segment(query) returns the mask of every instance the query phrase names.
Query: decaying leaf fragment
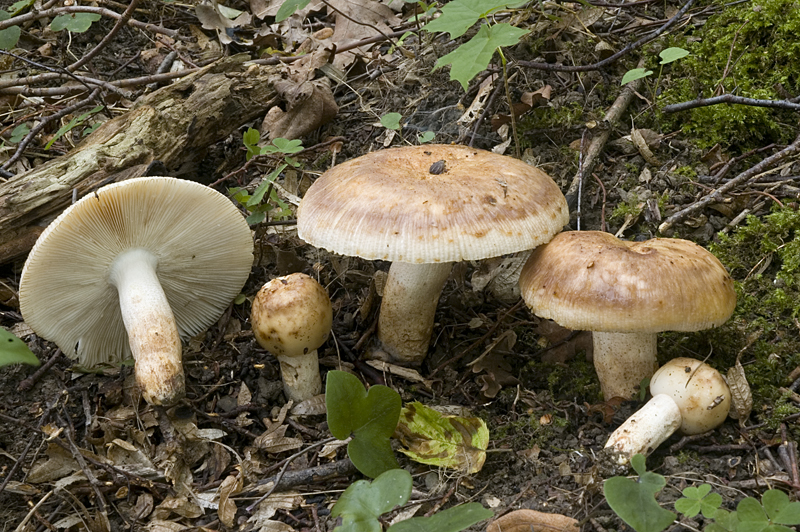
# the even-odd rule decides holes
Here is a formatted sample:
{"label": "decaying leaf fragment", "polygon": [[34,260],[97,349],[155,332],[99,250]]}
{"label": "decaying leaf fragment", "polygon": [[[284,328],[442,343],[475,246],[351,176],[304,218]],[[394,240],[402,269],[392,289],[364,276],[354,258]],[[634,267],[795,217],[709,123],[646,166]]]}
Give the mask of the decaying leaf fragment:
{"label": "decaying leaf fragment", "polygon": [[480,471],[485,461],[489,437],[488,429],[483,419],[472,417],[446,416],[418,402],[414,402],[407,405],[402,409],[395,435],[407,449],[399,449],[413,460],[421,463],[460,470],[470,474]]}
{"label": "decaying leaf fragment", "polygon": [[736,364],[728,370],[726,379],[732,395],[731,407],[729,413],[729,417],[736,419],[743,425],[748,418],[752,409],[753,401],[751,390],[742,365],[737,357]]}
{"label": "decaying leaf fragment", "polygon": [[533,510],[525,509],[513,511],[494,520],[486,527],[486,532],[579,532],[578,521],[570,517],[559,514],[550,514]]}

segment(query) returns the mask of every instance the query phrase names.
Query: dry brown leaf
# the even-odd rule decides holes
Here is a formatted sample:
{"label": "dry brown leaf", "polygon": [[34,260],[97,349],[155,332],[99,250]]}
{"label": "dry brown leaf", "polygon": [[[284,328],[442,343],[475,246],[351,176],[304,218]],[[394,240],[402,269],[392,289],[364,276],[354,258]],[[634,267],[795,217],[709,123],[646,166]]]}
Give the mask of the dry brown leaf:
{"label": "dry brown leaf", "polygon": [[522,509],[511,512],[492,521],[486,528],[486,532],[580,532],[578,521],[570,517],[559,514],[550,514],[533,510],[526,509]]}
{"label": "dry brown leaf", "polygon": [[512,330],[508,330],[495,340],[484,352],[481,356],[471,363],[473,373],[486,372],[475,378],[476,382],[482,386],[481,393],[488,398],[494,398],[504,386],[517,386],[520,382],[510,372],[511,366],[503,358],[502,351],[510,351],[516,342],[516,335]]}
{"label": "dry brown leaf", "polygon": [[34,463],[29,472],[27,477],[27,481],[34,484],[56,481],[61,478],[69,475],[79,469],[78,464],[70,452],[53,443],[49,443],[46,453],[47,458],[38,460]]}
{"label": "dry brown leaf", "polygon": [[577,332],[565,328],[552,321],[538,318],[534,318],[536,322],[535,331],[546,339],[551,347],[546,350],[542,355],[541,360],[548,363],[565,363],[573,358],[578,352],[583,351],[590,357],[593,353],[591,332],[584,331]]}
{"label": "dry brown leaf", "polygon": [[288,525],[284,523],[271,520],[278,510],[284,510],[289,511],[300,507],[303,500],[299,493],[295,492],[286,492],[270,495],[256,507],[253,514],[248,520],[248,524],[252,525],[254,530],[258,532],[293,532],[293,529]]}
{"label": "dry brown leaf", "polygon": [[283,425],[270,432],[262,434],[254,440],[254,446],[271,453],[277,453],[286,451],[296,449],[302,446],[302,439],[285,437],[285,433],[288,427],[287,425]]}
{"label": "dry brown leaf", "polygon": [[179,515],[186,518],[197,518],[204,514],[203,509],[194,502],[189,500],[188,495],[168,495],[156,508],[153,512],[154,519],[168,519],[172,513]]}
{"label": "dry brown leaf", "polygon": [[241,491],[243,484],[242,474],[230,475],[224,479],[219,488],[219,495],[218,518],[222,524],[229,528],[233,527],[237,509],[236,505],[232,497]]}
{"label": "dry brown leaf", "polygon": [[634,145],[647,163],[659,167],[660,163],[649,148],[648,144],[640,130],[633,128],[631,131],[631,138]]}
{"label": "dry brown leaf", "polygon": [[[374,0],[331,0],[330,4],[337,10],[335,20],[335,29],[331,40],[339,48],[351,43],[393,32],[391,26],[399,25],[401,21],[390,8]],[[363,46],[356,49],[336,55],[333,62],[335,66],[344,69],[355,61],[357,53],[366,54],[369,46]]]}
{"label": "dry brown leaf", "polygon": [[734,419],[738,419],[742,426],[748,418],[752,409],[753,401],[751,390],[743,368],[737,357],[735,365],[728,370],[726,378],[730,389],[732,398],[729,416]]}

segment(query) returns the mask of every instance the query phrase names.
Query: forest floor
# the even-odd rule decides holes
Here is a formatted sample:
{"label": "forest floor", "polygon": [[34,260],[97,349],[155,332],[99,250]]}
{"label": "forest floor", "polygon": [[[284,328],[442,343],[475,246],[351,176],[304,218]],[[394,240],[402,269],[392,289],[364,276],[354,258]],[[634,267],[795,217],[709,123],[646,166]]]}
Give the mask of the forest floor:
{"label": "forest floor", "polygon": [[[385,384],[397,391],[406,405],[414,400],[433,407],[459,407],[486,422],[490,436],[484,468],[472,474],[417,463],[398,453],[399,464],[413,474],[418,516],[472,500],[501,515],[522,507],[576,518],[583,531],[630,530],[606,504],[597,458],[610,433],[643,403],[603,400],[591,360],[590,332],[573,333],[532,315],[519,297],[515,279],[524,255],[456,264],[439,302],[430,352],[422,365],[404,374],[364,361],[374,341],[379,299],[375,282],[390,263],[333,255],[300,241],[293,224],[296,202],[319,175],[333,165],[386,147],[418,143],[428,131],[436,144],[461,143],[518,157],[546,171],[571,201],[570,229],[606,231],[628,240],[681,236],[713,251],[730,270],[740,302],[730,322],[712,331],[661,334],[659,362],[682,355],[706,360],[724,374],[739,360],[753,393],[753,414],[701,436],[674,436],[647,458],[647,466],[667,479],[656,500],[670,511],[685,487],[709,483],[726,509],[773,488],[800,495],[797,461],[800,370],[800,246],[792,243],[800,225],[795,103],[800,77],[786,62],[747,64],[753,48],[786,36],[798,17],[789,1],[690,4],[667,2],[532,3],[492,19],[529,31],[518,44],[504,48],[508,93],[498,55],[463,88],[435,63],[476,31],[451,41],[446,34],[418,31],[413,2],[394,11],[372,0],[341,0],[313,3],[284,23],[272,23],[280,1],[228,1],[221,13],[214,2],[140,0],[130,14],[140,25],[116,25],[128,5],[107,0],[86,5],[102,11],[84,32],[52,29],[55,13],[24,19],[13,55],[0,55],[1,165],[9,183],[54,158],[68,156],[95,125],[126,112],[138,98],[224,56],[245,53],[252,59],[287,57],[370,39],[355,56],[344,53],[316,69],[287,71],[294,91],[310,94],[285,122],[275,115],[245,123],[205,150],[203,159],[161,172],[210,185],[228,196],[233,186],[252,191],[284,160],[280,152],[246,159],[245,132],[252,127],[267,138],[301,138],[305,149],[291,156],[300,164],[281,173],[261,204],[241,210],[252,218],[265,211],[266,221],[253,224],[256,261],[242,295],[208,331],[183,344],[187,397],[170,409],[149,406],[138,397],[130,366],[84,370],[26,327],[16,295],[25,255],[6,261],[0,275],[1,324],[22,338],[49,369],[32,377],[36,368],[20,365],[0,367],[0,531],[103,530],[333,530],[330,508],[349,484],[364,477],[348,465],[345,447],[315,447],[294,457],[286,470],[293,480],[255,509],[248,510],[291,455],[330,436],[321,402],[286,408],[277,360],[256,343],[249,322],[251,303],[260,286],[275,277],[301,271],[318,279],[331,295],[334,333],[319,351],[322,372],[345,368],[368,385]],[[108,83],[137,78],[127,85],[104,86],[76,110],[54,115],[88,95],[88,89],[62,71],[96,48],[98,53],[76,72]],[[777,101],[773,107],[703,103],[696,109],[665,113],[664,104],[727,94]],[[84,20],[67,9],[78,2],[36,1],[5,6],[15,17],[61,7],[78,26]],[[711,521],[681,516],[668,530],[703,530]],[[658,53],[670,47],[688,49],[690,56],[660,66]],[[650,77],[622,86],[621,77],[639,65],[654,71]],[[220,510],[220,492],[231,500]],[[717,80],[707,87],[700,74]]]}

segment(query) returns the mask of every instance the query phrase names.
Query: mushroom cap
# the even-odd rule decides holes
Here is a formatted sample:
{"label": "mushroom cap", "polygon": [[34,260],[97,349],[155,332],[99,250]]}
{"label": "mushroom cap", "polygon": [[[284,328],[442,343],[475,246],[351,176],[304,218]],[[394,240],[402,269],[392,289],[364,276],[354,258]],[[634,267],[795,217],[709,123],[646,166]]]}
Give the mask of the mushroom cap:
{"label": "mushroom cap", "polygon": [[259,344],[277,357],[294,357],[306,354],[319,348],[327,338],[332,326],[332,309],[329,297],[325,290],[316,280],[302,273],[295,273],[287,276],[272,279],[260,289],[253,302],[251,314],[251,323],[254,335]]}
{"label": "mushroom cap", "polygon": [[27,324],[40,336],[56,343],[64,353],[88,367],[103,363],[115,363],[131,357],[127,333],[121,316],[118,292],[108,279],[112,263],[121,252],[142,247],[157,257],[157,276],[172,310],[181,338],[191,337],[215,322],[239,292],[249,276],[253,259],[253,242],[250,230],[242,215],[227,197],[202,184],[168,177],[143,177],[111,184],[87,195],[69,207],[45,229],[30,252],[21,276],[19,294],[21,312]]}
{"label": "mushroom cap", "polygon": [[550,319],[569,329],[624,333],[654,333],[667,330],[696,331],[721,325],[730,317],[737,303],[733,282],[722,264],[707,250],[687,240],[658,238],[640,242],[621,241],[609,233],[592,231],[561,233],[533,252],[523,268],[519,280],[522,297],[537,316]]}
{"label": "mushroom cap", "polygon": [[309,244],[344,255],[411,263],[450,262],[481,259],[529,249],[547,241],[567,224],[569,216],[566,200],[555,182],[544,172],[519,160],[485,151],[456,145],[425,145],[376,151],[336,166],[326,172],[308,189],[297,211],[298,235]]}
{"label": "mushroom cap", "polygon": [[728,414],[731,401],[731,393],[727,384],[719,372],[707,364],[691,358],[677,358],[670,361],[656,371],[650,380],[650,391],[653,396],[664,394],[670,396],[681,411],[681,425],[679,430],[685,435],[700,434],[715,428],[723,423]]}

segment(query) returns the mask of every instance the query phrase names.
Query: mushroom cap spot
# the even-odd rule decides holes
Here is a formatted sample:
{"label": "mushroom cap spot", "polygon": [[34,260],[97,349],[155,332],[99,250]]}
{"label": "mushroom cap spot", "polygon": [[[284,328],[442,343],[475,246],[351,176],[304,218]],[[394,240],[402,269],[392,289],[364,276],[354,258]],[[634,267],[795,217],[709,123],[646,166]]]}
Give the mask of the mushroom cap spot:
{"label": "mushroom cap spot", "polygon": [[650,389],[653,396],[660,394],[669,395],[675,402],[681,412],[682,421],[680,431],[684,434],[700,434],[715,428],[723,423],[728,414],[731,401],[731,394],[728,386],[719,372],[707,364],[691,358],[677,358],[670,361],[656,371],[650,380]]}
{"label": "mushroom cap spot", "polygon": [[532,252],[519,277],[522,297],[537,316],[551,319],[570,329],[626,333],[654,333],[667,330],[692,331],[719,326],[729,318],[737,304],[733,281],[719,260],[702,247],[686,240],[657,238],[642,242],[622,241],[610,234],[596,231],[563,232]]}
{"label": "mushroom cap spot", "polygon": [[[547,241],[568,223],[569,214],[565,198],[553,180],[542,171],[519,160],[485,151],[456,145],[425,145],[427,146],[393,148],[374,152],[338,165],[324,173],[307,191],[297,211],[298,235],[312,245],[345,255],[413,263],[450,262],[487,258],[529,249]],[[431,173],[431,165],[445,160],[445,169],[440,173]]]}
{"label": "mushroom cap spot", "polygon": [[325,290],[316,280],[302,273],[296,273],[272,279],[260,289],[253,302],[251,314],[251,323],[255,338],[261,346],[277,357],[293,357],[302,355],[315,350],[321,346],[327,338],[332,326],[332,309],[329,297]]}
{"label": "mushroom cap spot", "polygon": [[132,356],[120,310],[118,292],[109,279],[112,262],[120,253],[133,248],[144,248],[158,258],[157,275],[174,315],[179,334],[185,339],[197,334],[215,322],[239,292],[249,276],[253,259],[253,241],[249,227],[238,210],[227,197],[202,184],[168,177],[143,177],[112,184],[90,193],[68,208],[47,227],[30,252],[21,276],[19,294],[21,312],[27,324],[40,336],[56,343],[64,353],[88,367],[106,363],[115,364]]}

